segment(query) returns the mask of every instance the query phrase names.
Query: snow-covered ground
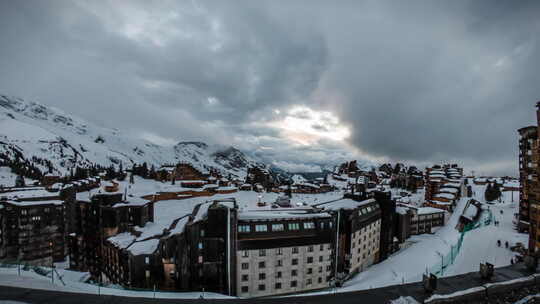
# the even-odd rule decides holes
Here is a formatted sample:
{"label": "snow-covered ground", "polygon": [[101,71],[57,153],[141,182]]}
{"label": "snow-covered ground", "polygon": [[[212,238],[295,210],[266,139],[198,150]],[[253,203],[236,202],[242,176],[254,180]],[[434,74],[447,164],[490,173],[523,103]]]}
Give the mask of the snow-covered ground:
{"label": "snow-covered ground", "polygon": [[[8,167],[0,167],[0,186],[7,187],[12,187],[15,185],[15,181],[17,176],[13,173],[12,173],[10,168]],[[26,178],[25,177],[25,181],[26,185],[32,185],[34,182],[34,180]]]}
{"label": "snow-covered ground", "polygon": [[[448,218],[445,226],[440,228],[433,234],[414,236],[409,239],[412,245],[394,254],[386,260],[369,268],[346,282],[337,292],[360,290],[420,281],[423,273],[440,263],[441,255],[447,255],[460,238],[460,233],[455,228],[469,198],[463,198],[458,202],[453,214]],[[490,225],[469,231],[465,235],[461,249],[453,264],[447,267],[443,275],[448,276],[477,270],[480,262],[490,262],[498,267],[509,265],[514,253],[504,247],[505,240],[511,246],[518,242],[527,243],[527,235],[515,232],[512,220],[518,208],[518,193],[513,194],[514,203],[511,192],[503,192],[502,202],[487,205],[496,219],[501,223],[497,226]],[[246,211],[269,210],[279,194],[273,193],[260,193],[249,191],[241,191],[230,194],[220,194],[209,197],[198,197],[181,200],[160,201],[155,204],[155,222],[140,228],[143,232],[143,238],[159,234],[176,219],[192,212],[195,206],[206,201],[227,198],[236,198],[240,208]],[[0,268],[0,284],[10,286],[31,286],[37,288],[77,292],[98,293],[98,287],[83,282],[87,274],[58,269],[67,286],[56,280],[54,285],[50,285],[50,277],[45,277],[30,271],[23,271],[21,276],[17,276],[17,268]],[[125,181],[120,183],[121,193],[126,186],[130,196],[137,197],[174,187],[167,183],[160,183],[135,177],[135,184],[130,185]],[[342,190],[323,194],[293,194],[292,205],[311,205],[341,198],[343,194]],[[146,297],[154,297],[153,292],[140,292],[101,287],[99,292],[106,294]],[[166,298],[198,298],[201,293],[166,293],[158,292],[155,297]],[[484,204],[484,186],[473,186],[474,198]],[[406,198],[410,204],[418,204],[425,193],[421,191]],[[83,193],[78,195],[85,198],[98,191],[94,190],[93,193]],[[258,201],[267,202],[266,206],[258,207]],[[496,243],[500,238],[504,245],[498,248]],[[206,297],[224,297],[216,294],[207,294]],[[322,291],[314,294],[326,293],[331,291]],[[0,171],[0,176],[8,174]]]}
{"label": "snow-covered ground", "polygon": [[[82,273],[59,269],[58,272],[62,278],[61,282],[55,272],[54,277],[54,283],[50,275],[43,276],[32,271],[26,271],[22,270],[19,276],[17,268],[0,268],[0,285],[16,287],[30,287],[35,289],[48,290],[53,290],[67,292],[95,294],[133,297],[160,298],[173,298],[196,299],[201,297],[202,292],[167,292],[135,291],[122,289],[103,287],[82,282],[86,277],[87,273]],[[204,292],[204,298],[231,298],[228,296],[215,293],[210,293]]]}
{"label": "snow-covered ground", "polygon": [[[446,256],[459,240],[460,234],[455,228],[469,198],[462,198],[458,203],[454,212],[447,221],[445,226],[439,229],[433,234],[427,234],[410,237],[411,246],[396,253],[383,262],[372,266],[345,283],[343,287],[336,290],[311,293],[315,294],[361,290],[420,281],[427,268],[432,270],[435,265],[440,265],[441,255]],[[501,221],[499,226],[490,225],[469,231],[465,235],[461,249],[453,264],[445,270],[444,276],[450,276],[478,270],[480,262],[491,262],[497,267],[510,265],[510,260],[515,254],[504,247],[504,243],[507,239],[510,247],[518,241],[527,246],[528,234],[520,234],[516,232],[512,223],[514,214],[518,212],[518,192],[513,193],[513,203],[511,192],[503,192],[502,202],[497,202],[492,205],[488,204],[496,220]],[[474,199],[485,203],[484,195],[485,187],[473,185]],[[497,239],[501,239],[502,247],[497,247]],[[503,209],[503,215],[499,211]]]}
{"label": "snow-covered ground", "polygon": [[[479,264],[483,262],[488,262],[498,267],[510,265],[510,260],[517,254],[504,247],[507,240],[510,247],[520,242],[526,247],[528,242],[528,234],[517,233],[514,227],[514,213],[518,212],[518,202],[517,193],[514,193],[514,203],[512,201],[510,192],[503,192],[503,198],[501,203],[497,202],[492,205],[488,205],[494,216],[494,219],[500,222],[499,226],[491,225],[479,228],[468,232],[464,238],[464,245],[460,253],[451,267],[445,272],[445,276],[457,275],[479,269]],[[502,246],[497,246],[497,240],[501,240]],[[482,185],[477,192],[483,193]]]}

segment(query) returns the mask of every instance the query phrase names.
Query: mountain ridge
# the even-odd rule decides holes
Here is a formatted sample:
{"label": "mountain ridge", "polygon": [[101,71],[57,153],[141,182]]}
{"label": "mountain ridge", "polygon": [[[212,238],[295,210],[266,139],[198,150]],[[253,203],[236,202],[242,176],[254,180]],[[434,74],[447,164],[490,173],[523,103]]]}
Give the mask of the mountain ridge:
{"label": "mountain ridge", "polygon": [[41,171],[64,175],[75,166],[87,167],[94,163],[105,167],[122,165],[126,168],[131,165],[145,162],[149,165],[159,166],[179,162],[188,162],[204,172],[214,169],[244,179],[248,167],[270,167],[260,161],[233,147],[215,147],[203,142],[189,141],[180,141],[172,147],[162,146],[143,139],[130,136],[117,129],[101,127],[58,109],[34,102],[29,102],[17,97],[0,95],[0,161],[29,160],[39,160],[38,162],[51,163],[46,165],[38,164],[37,166]]}

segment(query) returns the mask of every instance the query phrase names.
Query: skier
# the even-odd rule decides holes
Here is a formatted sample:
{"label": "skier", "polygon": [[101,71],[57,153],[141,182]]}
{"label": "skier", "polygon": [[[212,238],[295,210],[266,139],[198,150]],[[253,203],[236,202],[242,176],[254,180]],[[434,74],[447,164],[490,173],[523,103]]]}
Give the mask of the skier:
{"label": "skier", "polygon": [[499,248],[501,245],[501,241],[499,240],[497,240],[497,244]]}
{"label": "skier", "polygon": [[511,259],[511,265],[515,264],[514,263],[514,259],[512,257]]}
{"label": "skier", "polygon": [[505,247],[508,248],[509,244],[508,245],[508,241],[505,242]]}

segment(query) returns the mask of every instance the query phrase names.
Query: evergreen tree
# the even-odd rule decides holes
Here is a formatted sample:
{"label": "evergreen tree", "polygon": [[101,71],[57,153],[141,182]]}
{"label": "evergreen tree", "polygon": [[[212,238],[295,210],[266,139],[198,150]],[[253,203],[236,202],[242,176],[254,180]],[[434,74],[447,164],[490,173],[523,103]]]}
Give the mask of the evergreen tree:
{"label": "evergreen tree", "polygon": [[484,196],[486,201],[490,202],[494,200],[494,189],[490,182],[487,186],[488,187],[486,187]]}
{"label": "evergreen tree", "polygon": [[21,175],[17,175],[15,182],[15,187],[25,187],[25,181],[23,176]]}
{"label": "evergreen tree", "polygon": [[501,198],[502,192],[501,194],[500,186],[496,181],[494,184],[493,190],[492,188],[493,194],[493,200],[497,200],[497,199]]}
{"label": "evergreen tree", "polygon": [[134,184],[134,165],[130,173],[129,182],[130,184]]}

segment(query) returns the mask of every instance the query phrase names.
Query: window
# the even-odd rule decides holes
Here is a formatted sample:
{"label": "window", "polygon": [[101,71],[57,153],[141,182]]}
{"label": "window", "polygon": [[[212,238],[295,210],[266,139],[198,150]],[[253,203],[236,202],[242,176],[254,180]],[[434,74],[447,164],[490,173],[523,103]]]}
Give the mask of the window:
{"label": "window", "polygon": [[313,272],[312,268],[308,268],[307,270],[307,274],[312,274]]}
{"label": "window", "polygon": [[322,277],[320,277],[319,276],[318,281],[319,284],[322,283]]}
{"label": "window", "polygon": [[277,248],[276,251],[276,255],[283,255],[283,249],[281,248]]}
{"label": "window", "polygon": [[278,272],[276,272],[276,278],[281,278],[282,276],[282,272],[280,271]]}
{"label": "window", "polygon": [[242,294],[243,293],[247,293],[249,291],[248,286],[242,286],[241,289]]}
{"label": "window", "polygon": [[297,276],[297,270],[291,270],[291,276],[294,276],[292,277]]}
{"label": "window", "polygon": [[242,281],[244,281],[244,282],[249,280],[249,276],[247,275],[242,275]]}
{"label": "window", "polygon": [[298,265],[298,259],[292,259],[292,265]]}
{"label": "window", "polygon": [[260,262],[259,263],[259,268],[262,268],[260,269],[265,268],[265,263],[266,262],[262,261]]}
{"label": "window", "polygon": [[292,253],[295,254],[297,254],[299,251],[298,247],[293,247],[292,249]]}
{"label": "window", "polygon": [[308,252],[313,252],[313,248],[314,250],[313,246],[308,246]]}
{"label": "window", "polygon": [[282,288],[282,284],[278,282],[279,283],[275,283],[275,289],[281,289]]}
{"label": "window", "polygon": [[150,258],[149,257],[145,257],[145,264],[147,264],[147,266],[150,262]]}
{"label": "window", "polygon": [[328,222],[329,226],[329,228],[332,228],[333,227],[333,223],[332,222]]}
{"label": "window", "polygon": [[319,262],[323,262],[323,256],[319,256]]}
{"label": "window", "polygon": [[145,273],[146,278],[149,278],[150,276],[150,271],[148,270],[146,270]]}
{"label": "window", "polygon": [[204,243],[200,242],[198,244],[198,249],[203,249],[203,244]]}
{"label": "window", "polygon": [[249,263],[242,263],[242,269],[245,270],[249,269]]}
{"label": "window", "polygon": [[245,250],[244,250],[242,254],[243,257],[249,257],[249,251]]}
{"label": "window", "polygon": [[256,232],[267,232],[268,226],[266,225],[256,225],[255,228],[256,228]]}
{"label": "window", "polygon": [[321,267],[320,265],[318,271],[320,273],[322,273],[323,269],[322,265]]}
{"label": "window", "polygon": [[264,249],[260,249],[259,252],[259,256],[262,257],[266,256],[266,250]]}
{"label": "window", "polygon": [[323,251],[324,250],[324,246],[322,243],[320,246],[320,251]]}
{"label": "window", "polygon": [[297,281],[291,281],[290,284],[291,287],[297,287]]}
{"label": "window", "polygon": [[313,229],[315,228],[315,224],[312,222],[307,222],[303,223],[304,230],[305,229]]}
{"label": "window", "polygon": [[313,257],[307,257],[307,262],[308,264],[313,263]]}
{"label": "window", "polygon": [[266,278],[266,274],[264,273],[259,273],[259,280],[265,280]]}
{"label": "window", "polygon": [[308,279],[307,280],[306,285],[311,285],[312,283],[312,279],[310,278]]}
{"label": "window", "polygon": [[283,261],[281,260],[277,260],[276,262],[276,266],[279,267],[283,266],[283,262],[282,264]]}
{"label": "window", "polygon": [[239,225],[238,228],[238,232],[243,233],[249,233],[250,231],[250,226],[248,225]]}
{"label": "window", "polygon": [[282,224],[272,224],[272,231],[284,231],[284,225]]}
{"label": "window", "polygon": [[201,237],[204,237],[205,235],[205,230],[203,229],[201,229],[200,233]]}
{"label": "window", "polygon": [[299,223],[289,223],[288,225],[288,229],[291,230],[299,230]]}
{"label": "window", "polygon": [[259,286],[258,284],[258,290],[260,291],[264,291],[265,289],[265,285],[264,284],[260,284]]}

